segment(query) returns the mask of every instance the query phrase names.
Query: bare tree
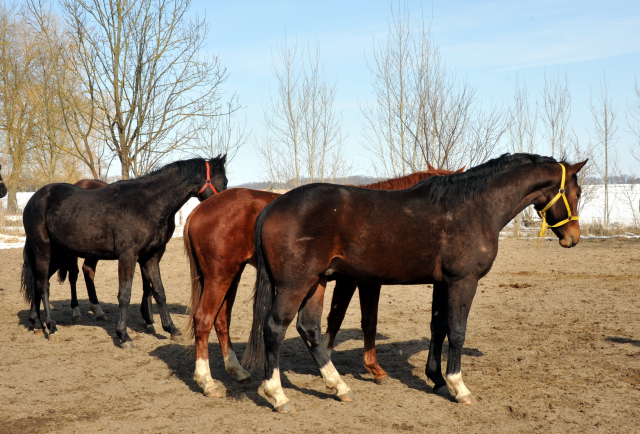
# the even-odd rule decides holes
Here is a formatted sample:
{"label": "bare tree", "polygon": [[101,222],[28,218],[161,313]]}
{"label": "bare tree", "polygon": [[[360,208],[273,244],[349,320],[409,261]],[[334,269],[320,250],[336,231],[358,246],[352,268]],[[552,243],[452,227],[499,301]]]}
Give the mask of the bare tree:
{"label": "bare tree", "polygon": [[375,103],[361,108],[365,121],[365,145],[374,155],[376,173],[385,176],[399,176],[409,172],[426,169],[428,163],[438,167],[451,169],[484,161],[494,152],[506,129],[507,121],[504,111],[492,108],[486,113],[477,101],[475,89],[463,81],[458,81],[453,73],[446,66],[424,20],[413,21],[405,4],[399,1],[396,12],[392,11],[387,40],[374,48],[373,62],[370,66]]}
{"label": "bare tree", "polygon": [[578,214],[580,214],[586,205],[591,202],[597,195],[598,186],[595,182],[598,173],[596,153],[598,152],[590,139],[584,147],[580,142],[578,136],[573,129],[567,136],[567,153],[572,161],[583,161],[589,158],[589,164],[585,165],[578,173],[578,183],[581,187],[582,191],[580,199],[578,203]]}
{"label": "bare tree", "polygon": [[[528,92],[525,82],[521,87],[518,75],[516,75],[516,80],[513,104],[510,109],[509,117],[510,119],[508,131],[508,135],[511,151],[515,153],[534,153],[536,146],[536,131],[538,115],[536,110],[531,110],[530,105]],[[514,236],[519,236],[522,222],[526,223],[531,222],[533,215],[531,206],[524,210],[524,211],[514,218]]]}
{"label": "bare tree", "polygon": [[542,102],[541,118],[545,127],[544,135],[549,143],[552,158],[553,157],[561,158],[565,153],[567,129],[571,111],[571,98],[568,86],[568,81],[566,75],[562,83],[559,74],[555,81],[550,78],[549,80],[545,72]]}
{"label": "bare tree", "polygon": [[613,107],[613,103],[608,92],[608,85],[605,75],[600,83],[600,91],[595,101],[592,93],[590,97],[590,110],[594,121],[592,136],[595,142],[595,146],[600,152],[599,164],[597,164],[599,174],[604,184],[604,199],[603,220],[605,227],[609,227],[609,217],[612,206],[609,195],[609,186],[610,178],[618,174],[617,157],[614,147],[618,139],[616,136],[617,130],[616,120],[617,114]]}
{"label": "bare tree", "polygon": [[202,121],[220,114],[220,85],[227,79],[227,73],[216,56],[204,57],[200,55],[208,30],[205,21],[196,17],[193,21],[186,17],[192,0],[62,0],[63,9],[75,41],[72,65],[76,76],[82,84],[81,90],[91,107],[74,112],[68,123],[88,137],[94,127],[119,160],[123,178],[144,173],[166,156],[196,137],[207,123]]}
{"label": "bare tree", "polygon": [[32,140],[38,120],[39,106],[36,92],[33,92],[36,80],[36,69],[39,55],[37,41],[32,29],[26,25],[24,17],[24,6],[19,7],[0,4],[0,130],[3,152],[9,157],[3,167],[11,171],[4,177],[8,190],[8,208],[9,212],[17,210],[16,194],[27,158],[33,144]]}
{"label": "bare tree", "polygon": [[258,151],[263,158],[267,180],[276,182],[282,188],[292,188],[308,182],[332,182],[338,177],[346,175],[350,167],[343,156],[342,116],[333,111],[336,86],[328,84],[325,77],[318,47],[305,56],[304,50],[298,50],[297,44],[292,48],[288,48],[286,41],[277,48],[277,59],[273,63],[273,70],[277,84],[277,95],[272,97],[270,105],[264,109],[264,124],[267,131],[262,142],[257,144]]}

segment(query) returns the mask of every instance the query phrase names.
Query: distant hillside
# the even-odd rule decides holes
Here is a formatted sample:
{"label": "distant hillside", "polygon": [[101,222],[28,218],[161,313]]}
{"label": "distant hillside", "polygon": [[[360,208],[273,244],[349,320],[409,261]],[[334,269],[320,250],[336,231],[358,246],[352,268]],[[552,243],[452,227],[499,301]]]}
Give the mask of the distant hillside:
{"label": "distant hillside", "polygon": [[[360,185],[373,183],[381,180],[385,178],[379,178],[368,176],[357,175],[336,179],[335,182],[337,184],[341,184]],[[275,188],[279,188],[280,187],[275,185],[278,183],[268,182],[251,182],[238,185],[231,186],[230,188],[246,188],[260,190],[265,190],[272,186]],[[293,188],[293,183],[289,182],[287,188]],[[307,183],[308,180],[303,180],[303,184]]]}

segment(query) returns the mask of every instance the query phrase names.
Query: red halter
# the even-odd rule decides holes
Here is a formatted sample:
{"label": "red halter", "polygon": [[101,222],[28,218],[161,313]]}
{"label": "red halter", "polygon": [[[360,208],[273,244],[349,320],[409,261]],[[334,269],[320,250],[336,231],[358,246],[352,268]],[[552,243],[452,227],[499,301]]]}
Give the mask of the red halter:
{"label": "red halter", "polygon": [[207,187],[211,188],[212,192],[213,190],[214,195],[218,193],[217,191],[211,182],[210,177],[210,168],[209,163],[210,162],[206,161],[207,174],[207,178],[206,182],[202,188],[198,191],[197,195],[199,199],[200,194],[205,191]]}

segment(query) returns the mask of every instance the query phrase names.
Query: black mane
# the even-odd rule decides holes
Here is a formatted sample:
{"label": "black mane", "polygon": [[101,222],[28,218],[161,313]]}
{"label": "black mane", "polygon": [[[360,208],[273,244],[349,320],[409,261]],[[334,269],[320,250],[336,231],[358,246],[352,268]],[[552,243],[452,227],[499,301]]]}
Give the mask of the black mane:
{"label": "black mane", "polygon": [[206,179],[206,162],[210,160],[210,172],[211,176],[219,172],[220,169],[225,165],[221,162],[222,158],[219,154],[218,156],[209,160],[199,157],[186,160],[181,160],[169,163],[161,167],[153,169],[147,173],[135,179],[136,180],[141,180],[153,177],[174,167],[178,167],[183,180],[196,176],[200,176]]}
{"label": "black mane", "polygon": [[505,153],[499,157],[474,167],[462,173],[443,176],[436,176],[428,178],[416,184],[413,188],[427,189],[426,194],[426,199],[435,204],[443,201],[449,204],[461,203],[471,200],[484,192],[499,175],[515,167],[527,163],[533,163],[534,167],[539,164],[551,162],[558,163],[554,158],[525,153],[513,154]]}

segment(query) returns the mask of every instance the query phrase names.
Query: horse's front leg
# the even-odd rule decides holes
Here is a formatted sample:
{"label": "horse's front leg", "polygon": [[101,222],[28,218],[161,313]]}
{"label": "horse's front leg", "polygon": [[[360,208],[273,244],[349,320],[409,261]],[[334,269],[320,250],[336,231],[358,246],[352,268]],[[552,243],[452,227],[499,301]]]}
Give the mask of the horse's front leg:
{"label": "horse's front leg", "polygon": [[449,348],[446,375],[446,382],[449,389],[452,394],[459,403],[472,404],[476,402],[475,398],[467,388],[462,380],[461,365],[461,356],[466,334],[467,320],[471,305],[476,292],[478,282],[477,278],[466,278],[449,285],[448,292],[448,334]]}
{"label": "horse's front leg", "polygon": [[79,271],[77,264],[78,257],[70,257],[67,262],[68,270],[69,275],[68,276],[71,289],[71,300],[72,318],[74,322],[81,322],[82,318],[77,297],[77,283]]}
{"label": "horse's front leg", "polygon": [[127,318],[127,312],[130,301],[131,291],[135,269],[136,259],[131,255],[119,257],[118,269],[119,279],[119,291],[118,295],[119,309],[119,315],[116,330],[121,342],[120,344],[121,348],[133,348],[135,347],[127,332],[126,320]]}
{"label": "horse's front leg", "polygon": [[163,329],[171,335],[171,339],[178,342],[184,342],[184,338],[181,332],[174,324],[171,318],[166,301],[166,297],[161,278],[159,266],[159,262],[161,255],[156,254],[144,263],[140,265],[143,278],[149,281],[151,285],[151,292],[156,302],[157,303]]}

